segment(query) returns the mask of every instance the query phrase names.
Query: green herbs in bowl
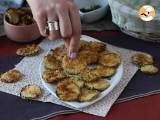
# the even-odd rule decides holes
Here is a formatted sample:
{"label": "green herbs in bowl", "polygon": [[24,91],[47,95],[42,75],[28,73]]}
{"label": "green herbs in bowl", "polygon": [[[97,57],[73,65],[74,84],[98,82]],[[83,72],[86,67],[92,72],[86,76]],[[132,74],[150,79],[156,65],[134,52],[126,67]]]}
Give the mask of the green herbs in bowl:
{"label": "green herbs in bowl", "polygon": [[99,5],[93,5],[85,8],[81,8],[80,11],[84,13],[85,13],[96,10],[97,9],[101,8],[101,6]]}
{"label": "green herbs in bowl", "polygon": [[109,5],[108,7],[108,0],[75,0],[77,5],[79,9],[79,12],[82,22],[86,23],[90,23],[95,22],[99,20],[106,15]]}

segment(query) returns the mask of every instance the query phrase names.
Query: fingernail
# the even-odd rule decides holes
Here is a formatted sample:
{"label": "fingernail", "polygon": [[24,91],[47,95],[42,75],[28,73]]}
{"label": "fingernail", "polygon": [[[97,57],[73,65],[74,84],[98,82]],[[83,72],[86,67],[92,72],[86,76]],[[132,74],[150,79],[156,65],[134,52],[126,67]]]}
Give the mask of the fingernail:
{"label": "fingernail", "polygon": [[75,59],[77,55],[77,53],[75,52],[71,52],[69,56],[71,59]]}

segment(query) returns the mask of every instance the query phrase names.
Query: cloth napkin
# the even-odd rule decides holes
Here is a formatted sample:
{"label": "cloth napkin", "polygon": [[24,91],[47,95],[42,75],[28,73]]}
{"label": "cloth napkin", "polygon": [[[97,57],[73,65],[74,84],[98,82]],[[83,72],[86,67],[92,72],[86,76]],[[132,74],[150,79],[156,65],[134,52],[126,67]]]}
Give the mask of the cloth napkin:
{"label": "cloth napkin", "polygon": [[[40,71],[39,69],[42,59],[47,52],[52,48],[56,47],[62,43],[62,41],[60,40],[52,42],[47,40],[43,40],[40,44],[40,45],[43,50],[39,55],[31,57],[26,57],[18,64],[17,64],[15,68],[20,71],[25,75],[22,80],[16,83],[9,84],[0,82],[0,91],[1,91],[18,96],[19,96],[19,93],[22,87],[29,84],[34,84],[38,85],[42,88],[43,92],[43,94],[38,100],[37,98],[38,101],[55,103],[56,104],[61,105],[75,109],[63,103],[56,98],[48,92],[44,86],[42,84],[40,77]],[[123,66],[124,68],[124,73],[122,78],[118,85],[106,96],[101,100],[92,105],[89,106],[81,109],[76,109],[77,110],[87,113],[103,117],[106,116],[110,109],[113,104],[127,85],[138,69],[136,66],[131,63],[131,56],[136,52],[134,51],[121,48],[111,45],[107,44],[108,49],[111,51],[121,54]],[[82,36],[82,40],[83,38],[85,36]]]}

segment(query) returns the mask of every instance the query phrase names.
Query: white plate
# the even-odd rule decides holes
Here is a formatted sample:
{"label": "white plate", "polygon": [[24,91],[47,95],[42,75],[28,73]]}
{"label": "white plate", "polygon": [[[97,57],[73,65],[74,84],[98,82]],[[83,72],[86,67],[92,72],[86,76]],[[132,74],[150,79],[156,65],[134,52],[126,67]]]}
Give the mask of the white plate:
{"label": "white plate", "polygon": [[[110,80],[108,80],[110,83],[110,87],[102,92],[101,92],[100,96],[96,99],[90,102],[68,102],[62,101],[62,102],[71,106],[75,108],[81,108],[86,107],[93,104],[94,103],[100,100],[111,92],[115,86],[119,83],[122,77],[123,73],[123,66],[121,63],[117,69],[117,70],[116,74],[113,77],[112,76]],[[45,88],[53,95],[57,98],[59,99],[57,95],[56,94],[55,89],[55,85],[50,83],[46,83],[42,78],[42,74],[44,70],[44,67],[43,62],[41,62],[40,67],[40,74],[41,80]],[[81,40],[92,41],[100,41],[96,39],[88,36],[82,35],[81,38]],[[57,45],[56,47],[58,47]]]}

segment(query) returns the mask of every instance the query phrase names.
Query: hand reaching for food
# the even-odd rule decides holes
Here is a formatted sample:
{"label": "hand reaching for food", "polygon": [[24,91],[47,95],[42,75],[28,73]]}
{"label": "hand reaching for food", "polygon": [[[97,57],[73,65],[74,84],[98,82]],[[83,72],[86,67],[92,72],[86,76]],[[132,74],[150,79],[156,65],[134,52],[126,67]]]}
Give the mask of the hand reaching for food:
{"label": "hand reaching for food", "polygon": [[68,54],[70,57],[71,58],[75,58],[77,55],[81,31],[81,26],[79,14],[78,9],[74,1],[75,0],[45,0],[45,3],[44,0],[27,0],[31,8],[33,15],[34,18],[38,25],[40,32],[43,36],[47,37],[51,40],[54,40],[58,38],[63,38],[66,46],[68,50]]}

